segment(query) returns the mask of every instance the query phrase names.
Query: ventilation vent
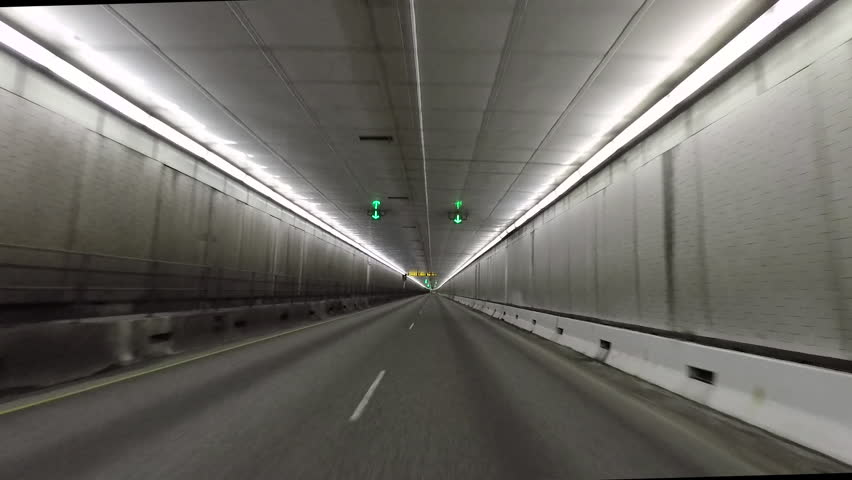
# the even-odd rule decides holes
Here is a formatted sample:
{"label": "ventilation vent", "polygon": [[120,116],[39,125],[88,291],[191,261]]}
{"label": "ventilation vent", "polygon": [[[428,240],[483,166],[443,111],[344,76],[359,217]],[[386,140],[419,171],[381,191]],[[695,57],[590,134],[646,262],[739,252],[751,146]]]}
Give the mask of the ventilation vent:
{"label": "ventilation vent", "polygon": [[688,366],[688,374],[689,378],[697,380],[701,382],[713,385],[715,382],[715,373],[712,371],[692,366]]}
{"label": "ventilation vent", "polygon": [[358,137],[360,141],[381,142],[393,142],[393,137],[389,135],[363,135]]}
{"label": "ventilation vent", "polygon": [[407,196],[388,196],[387,199],[390,200],[409,200],[409,197]]}
{"label": "ventilation vent", "polygon": [[166,332],[162,333],[156,334],[149,336],[149,343],[162,343],[170,341],[172,339],[173,333],[171,332]]}
{"label": "ventilation vent", "polygon": [[418,227],[414,226],[402,226],[402,228],[409,229],[415,229]]}

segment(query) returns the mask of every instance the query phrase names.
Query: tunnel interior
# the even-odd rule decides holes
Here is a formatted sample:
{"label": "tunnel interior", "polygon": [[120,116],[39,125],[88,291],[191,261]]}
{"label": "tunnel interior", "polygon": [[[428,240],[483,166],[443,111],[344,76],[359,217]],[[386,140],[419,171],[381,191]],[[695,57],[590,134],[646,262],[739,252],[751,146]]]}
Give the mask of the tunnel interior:
{"label": "tunnel interior", "polygon": [[820,0],[473,0],[229,1],[0,6],[0,469],[16,478],[203,478],[439,478],[643,478],[718,475],[849,472],[852,451],[852,128],[852,2]]}

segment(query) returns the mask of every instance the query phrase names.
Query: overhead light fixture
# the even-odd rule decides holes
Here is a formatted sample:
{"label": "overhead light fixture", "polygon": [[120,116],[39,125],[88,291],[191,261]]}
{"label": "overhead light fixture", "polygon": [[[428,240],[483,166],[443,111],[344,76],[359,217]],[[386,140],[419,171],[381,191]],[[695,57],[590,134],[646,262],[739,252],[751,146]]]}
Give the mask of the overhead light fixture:
{"label": "overhead light fixture", "polygon": [[552,203],[604,163],[617,151],[632,141],[689,97],[697,92],[749,51],[762,40],[779,28],[782,24],[811,4],[815,0],[779,0],[688,76],[665,96],[635,120],[587,160],[563,182],[503,231],[486,244],[483,248],[460,264],[456,269],[441,282],[441,286],[447,282],[517,229]]}
{"label": "overhead light fixture", "polygon": [[257,170],[261,170],[269,168],[267,167],[254,162],[246,162],[246,163],[250,169]]}
{"label": "overhead light fixture", "polygon": [[[4,22],[0,21],[0,42],[21,56],[49,70],[60,78],[128,118],[218,168],[230,176],[269,198],[335,237],[341,240],[400,274],[406,272],[389,259],[369,246],[360,244],[341,232],[324,219],[309,212],[238,168],[233,164],[189,137],[158,119],[150,115],[134,104],[68,62],[59,57]],[[222,144],[219,149],[227,149],[242,157],[246,155]]]}
{"label": "overhead light fixture", "polygon": [[426,216],[426,223],[427,245],[430,262],[432,257],[431,240],[431,226],[430,219],[428,177],[427,166],[423,114],[421,81],[417,27],[415,0],[409,0],[411,33],[414,61],[418,121],[419,131],[420,149],[422,160],[422,166],[424,189],[424,201]]}

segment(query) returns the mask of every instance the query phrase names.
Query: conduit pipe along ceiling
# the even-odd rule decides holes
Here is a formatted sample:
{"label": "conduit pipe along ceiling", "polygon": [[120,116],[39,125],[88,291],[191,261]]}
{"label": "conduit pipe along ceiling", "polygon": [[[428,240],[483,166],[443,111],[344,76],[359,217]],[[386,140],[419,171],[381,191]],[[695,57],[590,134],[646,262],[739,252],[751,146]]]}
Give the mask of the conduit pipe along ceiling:
{"label": "conduit pipe along ceiling", "polygon": [[[403,274],[407,272],[380,252],[356,240],[356,236],[339,226],[336,222],[317,211],[311,212],[297,204],[298,198],[291,199],[274,189],[290,192],[289,186],[278,181],[276,177],[263,173],[264,167],[249,160],[250,156],[231,147],[234,143],[217,137],[206,129],[204,125],[185,112],[176,104],[162,97],[142,80],[128,73],[82,41],[46,12],[36,7],[27,7],[64,40],[112,71],[121,74],[122,82],[132,90],[152,100],[168,114],[169,119],[184,130],[186,134],[160,120],[86,73],[53,53],[35,41],[4,22],[0,21],[0,42],[14,52],[28,60],[45,68],[66,82],[113,109],[125,117],[216,167],[234,179],[241,182],[328,233],[350,245],[398,273]],[[223,156],[206,147],[200,142],[205,142],[217,148]]]}
{"label": "conduit pipe along ceiling", "polygon": [[[689,75],[664,97],[647,110],[587,160],[565,180],[516,220],[507,228],[493,238],[474,254],[457,266],[436,288],[440,287],[496,245],[502,240],[546,208],[604,164],[620,149],[644,133],[657,122],[680,105],[680,104],[707,85],[721,73],[740,59],[765,38],[777,30],[787,21],[811,4],[815,0],[780,0],[771,7]],[[630,111],[635,105],[625,105],[624,112]],[[697,50],[701,45],[694,45],[693,51]]]}

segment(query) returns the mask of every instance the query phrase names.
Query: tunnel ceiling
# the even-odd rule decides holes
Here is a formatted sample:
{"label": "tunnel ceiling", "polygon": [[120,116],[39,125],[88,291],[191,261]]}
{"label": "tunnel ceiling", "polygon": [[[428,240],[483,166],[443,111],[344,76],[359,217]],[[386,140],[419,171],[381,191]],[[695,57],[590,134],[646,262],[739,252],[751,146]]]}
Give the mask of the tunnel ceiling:
{"label": "tunnel ceiling", "polygon": [[[721,0],[612,0],[416,0],[417,57],[413,47],[408,0],[268,1],[4,8],[0,14],[73,63],[109,83],[137,103],[242,166],[260,165],[263,173],[293,189],[282,194],[339,223],[404,268],[448,273],[558,184],[654,99],[772,2]],[[430,236],[427,225],[415,60],[418,64],[427,170]],[[468,219],[458,226],[447,217],[456,200],[463,200]],[[378,198],[387,214],[379,222],[370,219],[370,203]],[[64,27],[92,48],[84,50],[58,32]],[[362,136],[391,136],[393,141],[361,140]],[[590,77],[611,48],[606,64],[590,82]],[[622,43],[614,45],[623,31],[628,35]],[[163,107],[163,98],[180,107]],[[160,100],[141,92],[156,92]]]}

